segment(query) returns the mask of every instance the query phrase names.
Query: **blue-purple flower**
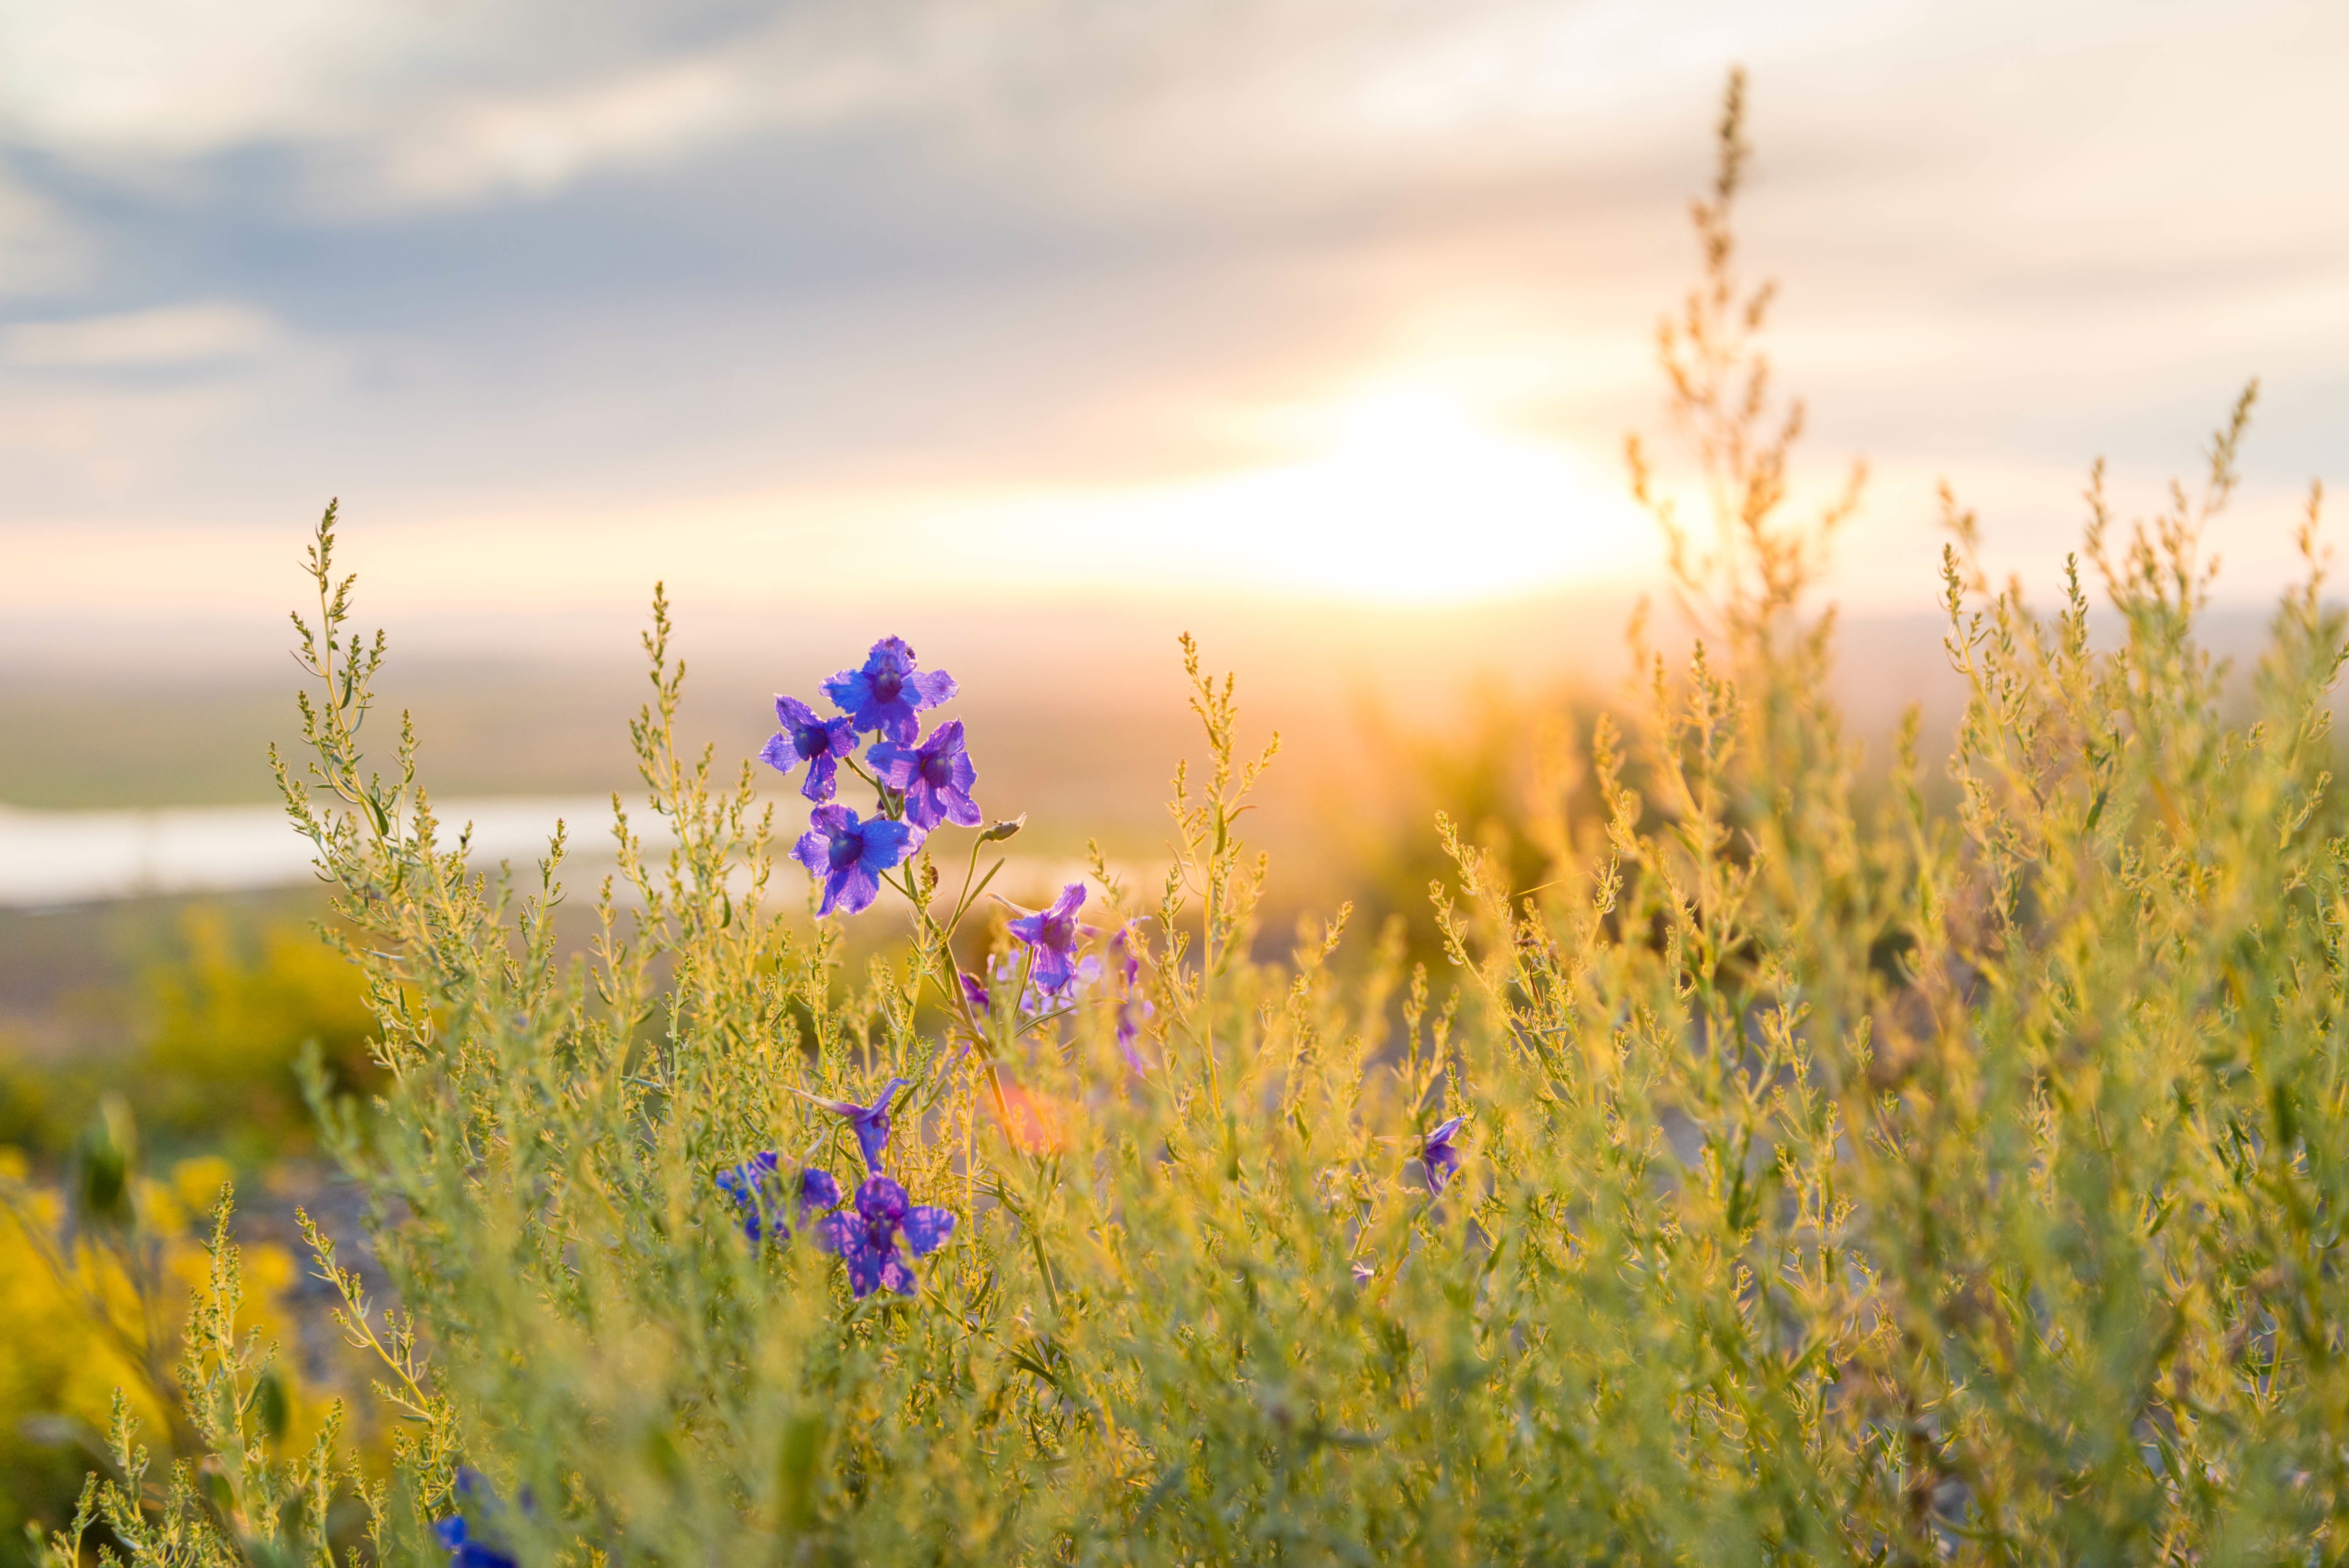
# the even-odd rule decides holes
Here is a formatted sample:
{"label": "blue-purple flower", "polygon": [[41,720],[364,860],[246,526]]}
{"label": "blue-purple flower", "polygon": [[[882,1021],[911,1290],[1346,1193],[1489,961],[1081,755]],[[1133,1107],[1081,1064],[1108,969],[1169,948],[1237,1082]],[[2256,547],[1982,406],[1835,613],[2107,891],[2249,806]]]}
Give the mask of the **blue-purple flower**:
{"label": "blue-purple flower", "polygon": [[1455,1116],[1446,1120],[1426,1135],[1420,1144],[1418,1156],[1423,1165],[1424,1177],[1431,1193],[1439,1193],[1460,1164],[1461,1156],[1453,1140],[1464,1120],[1464,1117]]}
{"label": "blue-purple flower", "polygon": [[972,1011],[978,1015],[984,1016],[989,1011],[991,1004],[990,991],[988,985],[976,976],[967,972],[958,972],[958,977],[963,995]]}
{"label": "blue-purple flower", "polygon": [[856,727],[849,717],[826,718],[792,696],[777,696],[774,707],[782,730],[771,738],[761,753],[762,759],[787,775],[802,761],[808,765],[802,792],[808,800],[822,803],[834,798],[838,759],[853,755],[856,745]]}
{"label": "blue-purple flower", "polygon": [[1036,988],[1049,996],[1068,991],[1080,977],[1074,950],[1082,932],[1075,917],[1087,894],[1082,883],[1070,883],[1050,908],[1009,923],[1009,932],[1032,950],[1030,977]]}
{"label": "blue-purple flower", "polygon": [[842,710],[849,715],[856,731],[878,731],[885,738],[904,745],[912,744],[919,731],[916,712],[936,707],[955,696],[957,684],[944,671],[917,672],[915,653],[902,639],[891,635],[874,643],[863,667],[841,672],[823,684],[826,693]]}
{"label": "blue-purple flower", "polygon": [[[517,1568],[517,1558],[510,1549],[493,1544],[477,1534],[462,1512],[436,1522],[434,1531],[440,1545],[450,1553],[450,1568]],[[483,1476],[470,1467],[460,1467],[455,1477],[455,1491],[460,1502],[487,1519],[494,1519],[505,1507]]]}
{"label": "blue-purple flower", "polygon": [[823,894],[818,913],[821,917],[838,909],[852,915],[869,907],[879,892],[879,873],[896,866],[921,841],[921,832],[905,823],[882,818],[861,821],[854,810],[835,803],[817,807],[811,815],[812,829],[796,842],[792,855],[823,883]]}
{"label": "blue-purple flower", "polygon": [[[741,1213],[741,1222],[746,1237],[753,1243],[771,1233],[779,1241],[789,1238],[791,1231],[785,1217],[786,1182],[779,1169],[779,1157],[774,1151],[761,1151],[739,1165],[719,1171],[715,1183],[731,1198]],[[809,1167],[801,1171],[797,1184],[797,1220],[803,1224],[811,1212],[835,1208],[842,1200],[838,1181],[827,1171]]]}
{"label": "blue-purple flower", "polygon": [[897,1246],[901,1237],[915,1257],[929,1254],[949,1237],[956,1224],[954,1213],[941,1207],[911,1204],[902,1186],[889,1177],[876,1174],[868,1178],[856,1191],[854,1212],[835,1212],[820,1222],[815,1233],[822,1247],[841,1256],[846,1267],[853,1295],[860,1299],[880,1286],[905,1295],[916,1292],[916,1276]]}
{"label": "blue-purple flower", "polygon": [[1148,1067],[1137,1046],[1143,1021],[1154,1014],[1153,1003],[1136,993],[1141,965],[1129,929],[1122,928],[1110,944],[1122,972],[1123,993],[1118,1006],[1115,1030],[1117,1045],[1130,1070],[1138,1077],[1145,1074]]}
{"label": "blue-purple flower", "polygon": [[869,1172],[878,1176],[882,1171],[882,1157],[892,1131],[889,1107],[900,1088],[906,1086],[907,1080],[893,1078],[869,1107],[844,1101],[821,1101],[825,1108],[846,1119],[855,1135]]}
{"label": "blue-purple flower", "polygon": [[984,818],[968,792],[977,774],[967,751],[963,722],[957,718],[940,725],[916,748],[885,739],[874,744],[866,758],[882,781],[904,794],[908,820],[926,831],[944,822],[977,827]]}

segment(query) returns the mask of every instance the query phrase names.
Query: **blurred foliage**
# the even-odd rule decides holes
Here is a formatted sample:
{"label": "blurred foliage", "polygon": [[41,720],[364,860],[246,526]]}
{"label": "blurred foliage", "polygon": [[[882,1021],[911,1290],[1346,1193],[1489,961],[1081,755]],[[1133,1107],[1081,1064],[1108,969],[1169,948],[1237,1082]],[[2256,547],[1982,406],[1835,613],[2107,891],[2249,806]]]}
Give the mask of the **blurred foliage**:
{"label": "blurred foliage", "polygon": [[377,1076],[369,1045],[375,1030],[362,984],[347,963],[311,932],[277,922],[243,932],[216,906],[197,905],[181,918],[180,952],[150,967],[145,978],[147,1032],[138,1057],[138,1107],[148,1124],[188,1133],[208,1129],[259,1143],[255,1154],[307,1142],[310,1124],[294,1067],[305,1043],[316,1041],[335,1088],[347,1091],[371,1083]]}
{"label": "blurred foliage", "polygon": [[[69,1514],[85,1470],[103,1458],[112,1389],[128,1388],[132,1415],[185,1453],[197,1440],[182,1418],[171,1364],[186,1292],[201,1277],[204,1255],[195,1226],[237,1171],[270,1173],[279,1161],[316,1146],[295,1065],[314,1041],[329,1082],[341,1091],[367,1088],[378,1078],[369,1052],[374,1026],[358,977],[312,930],[268,913],[203,903],[181,910],[170,940],[135,968],[119,1004],[87,1010],[120,1020],[132,1033],[122,1047],[45,1062],[0,1041],[0,1162],[10,1201],[0,1225],[0,1566],[21,1560],[21,1525],[36,1518],[54,1527]],[[297,1271],[284,1246],[264,1242],[247,1248],[244,1267],[252,1296],[239,1321],[284,1331]],[[173,1154],[160,1181],[140,1176],[142,1142]],[[295,1429],[306,1433],[316,1423],[301,1395]]]}
{"label": "blurred foliage", "polygon": [[[202,1450],[200,1434],[184,1419],[184,1397],[172,1367],[190,1294],[206,1279],[205,1219],[221,1202],[234,1170],[217,1155],[179,1159],[158,1178],[142,1173],[135,1122],[118,1099],[94,1115],[56,1182],[37,1181],[22,1151],[0,1148],[0,1564],[26,1562],[23,1527],[36,1519],[53,1528],[70,1515],[87,1471],[108,1461],[105,1437],[117,1399],[150,1430],[162,1434],[174,1451],[192,1457]],[[285,1295],[299,1274],[292,1253],[265,1242],[246,1249],[245,1268],[254,1292],[234,1316],[238,1331],[290,1336],[295,1326]],[[291,1367],[282,1374],[289,1431],[304,1437],[318,1429],[321,1403]]]}
{"label": "blurred foliage", "polygon": [[1342,841],[1357,914],[1378,926],[1393,918],[1403,922],[1408,954],[1415,962],[1439,959],[1443,944],[1428,893],[1456,870],[1440,841],[1425,828],[1440,816],[1458,825],[1466,840],[1482,847],[1512,889],[1536,892],[1551,865],[1590,847],[1603,830],[1602,801],[1575,742],[1606,709],[1577,692],[1523,693],[1489,680],[1469,693],[1440,734],[1407,726],[1375,702],[1363,705],[1358,717],[1369,753],[1381,761],[1375,789],[1357,785],[1326,791],[1323,822]]}

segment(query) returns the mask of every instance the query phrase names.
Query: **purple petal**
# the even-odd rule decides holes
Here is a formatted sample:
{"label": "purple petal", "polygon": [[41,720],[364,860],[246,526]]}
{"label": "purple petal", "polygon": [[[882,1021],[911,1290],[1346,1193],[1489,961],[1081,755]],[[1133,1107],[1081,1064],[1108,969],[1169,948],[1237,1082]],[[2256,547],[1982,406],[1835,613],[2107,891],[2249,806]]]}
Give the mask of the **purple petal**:
{"label": "purple petal", "polygon": [[872,680],[864,670],[843,670],[822,684],[826,696],[843,712],[854,716],[872,700]]}
{"label": "purple petal", "polygon": [[870,1225],[879,1222],[894,1229],[908,1211],[909,1202],[902,1185],[885,1175],[874,1174],[860,1185],[854,1200],[857,1212]]}
{"label": "purple petal", "polygon": [[823,1252],[845,1255],[862,1244],[864,1227],[855,1216],[843,1212],[826,1214],[812,1226],[810,1233]]}
{"label": "purple petal", "polygon": [[913,745],[918,734],[919,725],[915,707],[901,696],[886,702],[868,701],[855,715],[860,728],[868,728],[878,732],[885,738],[902,745]]}
{"label": "purple petal", "polygon": [[824,898],[818,911],[819,916],[829,914],[836,910],[846,914],[856,914],[870,907],[878,896],[880,883],[877,875],[869,864],[861,861],[832,871],[828,875]]}
{"label": "purple petal", "polygon": [[832,801],[836,791],[837,761],[833,755],[826,753],[818,756],[811,761],[802,791],[805,799],[814,802]]}
{"label": "purple petal", "polygon": [[857,812],[841,804],[826,804],[816,807],[810,814],[812,828],[830,838],[837,838],[857,830],[859,823]]}
{"label": "purple petal", "polygon": [[926,782],[917,781],[908,789],[905,797],[907,820],[926,832],[937,827],[944,817],[937,791]]}
{"label": "purple petal", "polygon": [[814,875],[820,877],[828,873],[830,838],[820,830],[810,830],[796,841],[791,856]]}
{"label": "purple petal", "polygon": [[1428,1147],[1447,1146],[1464,1120],[1464,1116],[1455,1116],[1442,1123],[1427,1135],[1426,1143]]}
{"label": "purple petal", "polygon": [[904,789],[909,787],[916,777],[921,759],[918,750],[885,739],[874,744],[866,753],[866,761],[880,779],[894,789]]}
{"label": "purple petal", "polygon": [[1031,973],[1032,983],[1040,990],[1048,994],[1055,994],[1066,989],[1076,977],[1072,961],[1066,951],[1037,943],[1034,948],[1036,957]]}
{"label": "purple petal", "polygon": [[858,828],[864,844],[864,854],[861,863],[880,871],[895,867],[921,841],[918,831],[905,823],[875,818]]}
{"label": "purple petal", "polygon": [[920,708],[933,707],[954,697],[958,688],[957,684],[951,676],[943,671],[926,671],[911,674],[905,680],[905,689],[913,695],[913,707]]}
{"label": "purple petal", "polygon": [[802,760],[791,734],[786,732],[772,736],[759,753],[761,759],[781,771],[787,774],[798,766]]}
{"label": "purple petal", "polygon": [[885,1265],[897,1264],[894,1254],[860,1247],[853,1249],[843,1249],[842,1254],[854,1296],[860,1299],[868,1295],[883,1282]]}
{"label": "purple petal", "polygon": [[1064,921],[1071,919],[1086,900],[1086,890],[1082,882],[1065,884],[1061,895],[1045,913],[1048,918]]}
{"label": "purple petal", "polygon": [[916,1257],[926,1255],[947,1241],[955,1228],[956,1217],[952,1212],[938,1206],[918,1205],[908,1209],[902,1222],[902,1231]]}
{"label": "purple petal", "polygon": [[793,732],[824,724],[824,720],[815,710],[794,697],[779,694],[775,699],[775,710],[778,721],[788,731]]}
{"label": "purple petal", "polygon": [[959,977],[964,995],[973,1010],[983,1014],[989,1010],[990,995],[988,989],[976,977],[967,973],[960,973]]}
{"label": "purple petal", "polygon": [[[966,790],[966,786],[941,789],[936,791],[936,799],[944,803],[943,816],[945,820],[960,826],[976,827],[983,821],[983,813]],[[936,820],[924,826],[936,827]]]}
{"label": "purple petal", "polygon": [[916,1278],[910,1267],[893,1252],[882,1255],[877,1278],[879,1284],[901,1295],[911,1295],[916,1293]]}
{"label": "purple petal", "polygon": [[801,1180],[800,1206],[802,1222],[811,1212],[835,1208],[842,1200],[838,1181],[827,1171],[810,1167],[802,1171]]}

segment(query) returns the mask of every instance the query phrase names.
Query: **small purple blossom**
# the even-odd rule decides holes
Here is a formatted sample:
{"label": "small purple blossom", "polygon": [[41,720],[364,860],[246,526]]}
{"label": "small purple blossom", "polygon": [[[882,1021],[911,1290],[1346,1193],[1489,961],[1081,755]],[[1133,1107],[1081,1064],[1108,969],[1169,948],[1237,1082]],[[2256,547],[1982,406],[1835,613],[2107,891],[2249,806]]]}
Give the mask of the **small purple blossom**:
{"label": "small purple blossom", "polygon": [[1082,883],[1070,883],[1049,908],[1009,923],[1009,934],[1032,948],[1031,979],[1037,989],[1048,995],[1064,994],[1081,976],[1073,952],[1081,932],[1075,916],[1087,892]]}
{"label": "small purple blossom", "polygon": [[802,793],[808,800],[820,803],[831,800],[835,793],[838,759],[853,755],[856,743],[856,727],[847,717],[826,719],[793,696],[777,696],[774,707],[782,730],[771,738],[761,753],[762,759],[787,775],[803,760],[809,765]]}
{"label": "small purple blossom", "polygon": [[1375,1277],[1375,1269],[1371,1264],[1361,1261],[1356,1261],[1350,1264],[1350,1274],[1357,1286],[1366,1284]]}
{"label": "small purple blossom", "polygon": [[[517,1568],[517,1560],[512,1550],[493,1544],[476,1534],[462,1512],[438,1521],[433,1527],[440,1546],[450,1553],[450,1568]],[[460,1467],[455,1479],[455,1493],[461,1505],[470,1505],[476,1513],[493,1520],[505,1507],[485,1478],[470,1467]]]}
{"label": "small purple blossom", "polygon": [[1439,1193],[1460,1164],[1461,1154],[1453,1141],[1465,1117],[1455,1116],[1442,1123],[1423,1140],[1418,1151],[1423,1169],[1423,1174],[1431,1193]]}
{"label": "small purple blossom", "polygon": [[886,739],[909,746],[918,734],[917,712],[936,707],[954,696],[957,688],[953,677],[942,671],[916,672],[915,652],[901,639],[891,635],[874,644],[862,668],[842,671],[823,684],[826,694],[851,719],[856,732],[877,731]]}
{"label": "small purple blossom", "polygon": [[817,807],[811,814],[812,829],[796,842],[792,856],[823,882],[823,895],[818,913],[821,917],[838,909],[852,915],[868,908],[879,893],[879,873],[896,866],[921,841],[921,832],[905,823],[880,818],[861,821],[854,810],[835,803]]}
{"label": "small purple blossom", "polygon": [[1148,1067],[1137,1046],[1143,1022],[1155,1011],[1151,1002],[1135,992],[1142,966],[1128,928],[1122,928],[1111,944],[1122,975],[1123,995],[1118,1006],[1115,1030],[1117,1045],[1130,1070],[1137,1077],[1145,1075]]}
{"label": "small purple blossom", "polygon": [[926,831],[946,821],[963,826],[978,826],[983,815],[968,793],[977,774],[967,752],[963,722],[955,718],[938,726],[918,747],[911,748],[885,739],[876,743],[866,756],[880,780],[904,794],[908,820]]}
{"label": "small purple blossom", "polygon": [[876,1174],[868,1178],[856,1191],[854,1212],[843,1212],[827,1216],[815,1230],[821,1245],[843,1258],[854,1295],[860,1299],[880,1286],[904,1295],[915,1293],[916,1279],[896,1246],[901,1236],[916,1257],[927,1255],[950,1237],[957,1220],[950,1211],[939,1207],[911,1204],[904,1189],[891,1178]]}
{"label": "small purple blossom", "polygon": [[821,1101],[825,1108],[847,1119],[857,1139],[868,1171],[876,1176],[882,1172],[881,1158],[892,1132],[889,1107],[900,1088],[906,1086],[907,1080],[893,1078],[869,1107],[844,1101]]}
{"label": "small purple blossom", "polygon": [[[770,1233],[780,1242],[792,1233],[783,1213],[785,1183],[779,1168],[779,1157],[771,1150],[761,1151],[740,1164],[719,1171],[714,1180],[741,1211],[741,1223],[746,1237],[754,1243]],[[798,1182],[797,1220],[803,1224],[812,1212],[836,1207],[842,1200],[837,1181],[827,1171],[809,1167],[801,1171]]]}
{"label": "small purple blossom", "polygon": [[957,972],[963,995],[974,1013],[983,1016],[990,1010],[990,999],[989,988],[977,977],[967,972]]}

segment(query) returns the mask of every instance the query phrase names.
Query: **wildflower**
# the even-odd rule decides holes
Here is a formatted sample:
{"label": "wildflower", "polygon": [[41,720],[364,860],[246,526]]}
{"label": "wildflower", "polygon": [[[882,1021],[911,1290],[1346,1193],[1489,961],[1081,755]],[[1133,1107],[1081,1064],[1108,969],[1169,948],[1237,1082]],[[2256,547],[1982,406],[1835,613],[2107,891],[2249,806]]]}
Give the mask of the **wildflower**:
{"label": "wildflower", "polygon": [[939,726],[916,748],[885,739],[875,744],[866,756],[881,780],[905,795],[907,816],[916,826],[929,831],[944,821],[964,826],[978,826],[984,818],[968,791],[975,780],[975,769],[966,751],[963,721],[955,718]]}
{"label": "wildflower", "polygon": [[470,1536],[468,1522],[462,1515],[452,1515],[435,1523],[435,1533],[440,1546],[450,1553],[450,1568],[517,1568],[517,1559],[511,1553]]}
{"label": "wildflower", "polygon": [[854,754],[857,728],[849,717],[826,719],[795,698],[778,695],[774,707],[782,730],[770,739],[761,753],[762,759],[787,775],[802,761],[809,764],[802,792],[808,800],[820,803],[833,799],[835,791],[838,759]]}
{"label": "wildflower", "polygon": [[[511,1550],[492,1544],[475,1534],[463,1512],[438,1521],[433,1528],[440,1545],[450,1553],[450,1568],[517,1568],[517,1559]],[[475,1512],[492,1520],[503,1511],[504,1505],[481,1473],[467,1466],[459,1469],[455,1480],[455,1493],[461,1503],[471,1505]],[[527,1491],[523,1502],[528,1507]]]}
{"label": "wildflower", "polygon": [[1459,1165],[1461,1157],[1453,1141],[1465,1117],[1455,1116],[1445,1121],[1425,1136],[1419,1148],[1418,1156],[1423,1167],[1423,1174],[1431,1193],[1439,1193]]}
{"label": "wildflower", "polygon": [[1081,931],[1074,916],[1087,896],[1082,883],[1070,883],[1050,908],[1009,923],[1012,936],[1031,947],[1033,956],[1031,977],[1037,988],[1049,996],[1070,990],[1081,976],[1073,954]]}
{"label": "wildflower", "polygon": [[869,1107],[843,1101],[825,1101],[826,1108],[847,1119],[857,1139],[868,1172],[877,1176],[882,1172],[881,1157],[890,1138],[891,1121],[888,1107],[899,1089],[908,1084],[906,1079],[892,1078]]}
{"label": "wildflower", "polygon": [[1118,1006],[1115,1028],[1116,1043],[1130,1070],[1138,1077],[1145,1075],[1148,1067],[1137,1046],[1142,1022],[1155,1011],[1151,1001],[1135,994],[1141,965],[1130,935],[1130,928],[1122,928],[1112,943],[1112,952],[1118,956],[1123,977],[1124,994]]}
{"label": "wildflower", "polygon": [[917,711],[931,708],[953,697],[957,688],[953,677],[942,671],[916,672],[915,652],[901,639],[891,635],[874,644],[862,668],[843,671],[824,683],[825,693],[849,716],[856,731],[878,731],[885,738],[902,745],[912,744],[918,731]]}
{"label": "wildflower", "polygon": [[963,995],[974,1013],[984,1016],[990,1008],[990,993],[988,987],[977,977],[966,972],[957,972]]}
{"label": "wildflower", "polygon": [[[772,1151],[761,1151],[740,1164],[717,1172],[716,1184],[730,1196],[741,1212],[745,1237],[756,1243],[770,1228],[778,1240],[787,1239],[791,1230],[782,1216],[782,1195],[778,1156]],[[802,1171],[798,1183],[798,1219],[803,1224],[812,1212],[836,1207],[842,1199],[837,1181],[827,1171],[809,1167]]]}
{"label": "wildflower", "polygon": [[1375,1276],[1375,1268],[1367,1262],[1356,1261],[1350,1266],[1351,1276],[1357,1285],[1368,1284]]}
{"label": "wildflower", "polygon": [[824,891],[818,915],[829,914],[836,908],[846,913],[856,914],[871,905],[879,892],[879,873],[897,865],[922,839],[918,830],[901,822],[881,818],[861,821],[854,810],[835,803],[817,807],[811,815],[812,830],[798,841],[792,854],[814,875],[823,879]]}
{"label": "wildflower", "polygon": [[916,1258],[929,1253],[948,1239],[956,1223],[954,1213],[941,1207],[911,1204],[903,1188],[892,1179],[877,1174],[869,1177],[856,1191],[854,1212],[835,1212],[821,1222],[815,1233],[824,1250],[840,1254],[846,1267],[854,1296],[861,1298],[881,1286],[909,1295],[916,1290],[915,1276],[896,1246],[901,1236]]}

